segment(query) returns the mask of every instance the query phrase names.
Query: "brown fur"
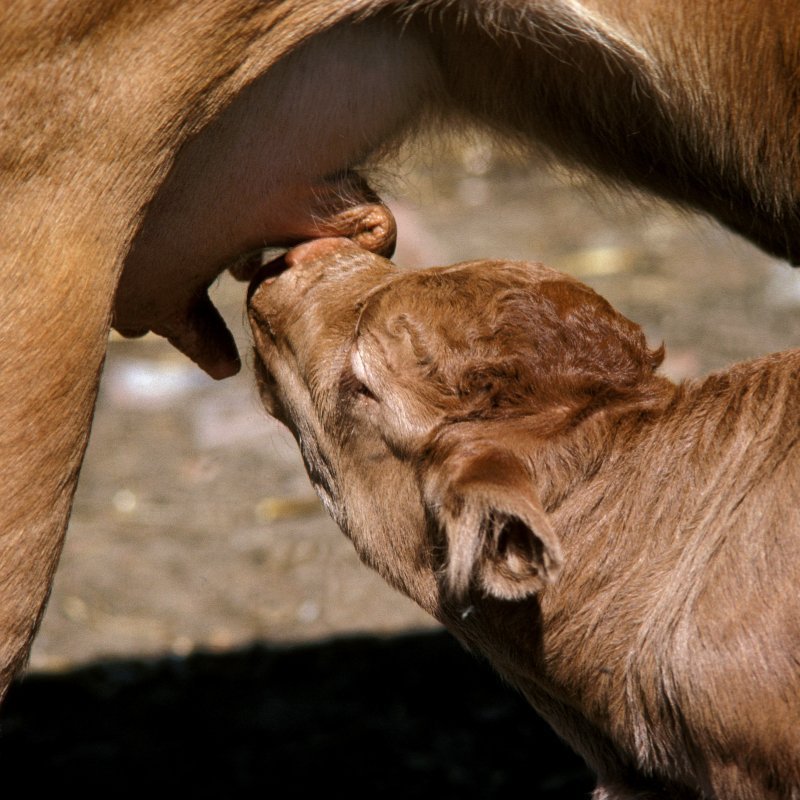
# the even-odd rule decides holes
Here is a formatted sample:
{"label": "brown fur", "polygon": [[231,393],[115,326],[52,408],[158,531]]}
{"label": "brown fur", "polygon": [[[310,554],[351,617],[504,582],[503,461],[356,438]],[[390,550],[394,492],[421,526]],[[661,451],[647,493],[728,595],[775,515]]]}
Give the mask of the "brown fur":
{"label": "brown fur", "polygon": [[664,352],[649,350],[640,329],[579,282],[534,263],[476,262],[408,273],[340,238],[302,245],[284,258],[289,270],[253,286],[250,302],[260,388],[268,409],[294,431],[317,491],[365,561],[490,660],[585,758],[598,774],[597,800],[632,798],[756,800],[800,799],[800,519],[796,499],[800,484],[800,350],[771,355],[694,382],[674,385],[656,372]]}
{"label": "brown fur", "polygon": [[379,251],[391,248],[393,228],[356,170],[426,123],[435,127],[464,119],[586,165],[612,180],[628,181],[712,214],[775,254],[798,260],[800,171],[797,77],[800,70],[800,12],[791,0],[750,3],[734,0],[667,3],[657,0],[333,0],[28,0],[0,8],[0,256],[0,375],[2,380],[0,498],[0,694],[23,662],[47,595],[87,438],[109,324],[126,333],[160,332],[217,378],[239,369],[235,344],[205,292],[220,271],[265,245],[286,244],[321,235],[348,235]]}

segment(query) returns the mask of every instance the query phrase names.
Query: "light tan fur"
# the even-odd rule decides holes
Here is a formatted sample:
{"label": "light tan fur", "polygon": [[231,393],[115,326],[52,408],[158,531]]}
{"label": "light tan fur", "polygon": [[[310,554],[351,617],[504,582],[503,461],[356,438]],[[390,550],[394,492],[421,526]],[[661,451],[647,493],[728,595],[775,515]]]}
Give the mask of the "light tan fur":
{"label": "light tan fur", "polygon": [[507,137],[544,146],[613,180],[625,180],[714,215],[770,251],[797,260],[799,179],[797,86],[800,13],[790,0],[755,4],[737,0],[666,3],[650,0],[263,0],[32,0],[0,8],[0,387],[0,695],[24,661],[52,578],[86,441],[110,324],[132,335],[151,330],[161,333],[217,378],[238,370],[236,347],[205,291],[222,269],[263,245],[287,244],[319,235],[347,235],[376,250],[390,250],[394,230],[358,170],[423,124],[437,127],[467,119]]}
{"label": "light tan fur", "polygon": [[480,261],[409,273],[341,238],[305,244],[265,270],[251,288],[250,309],[261,394],[269,411],[293,430],[319,495],[365,561],[451,629],[467,646],[485,654],[598,773],[596,800],[647,798],[710,800],[788,800],[800,798],[800,533],[800,350],[763,357],[700,380],[675,385],[657,373],[664,349],[649,350],[641,330],[578,281],[536,264]]}

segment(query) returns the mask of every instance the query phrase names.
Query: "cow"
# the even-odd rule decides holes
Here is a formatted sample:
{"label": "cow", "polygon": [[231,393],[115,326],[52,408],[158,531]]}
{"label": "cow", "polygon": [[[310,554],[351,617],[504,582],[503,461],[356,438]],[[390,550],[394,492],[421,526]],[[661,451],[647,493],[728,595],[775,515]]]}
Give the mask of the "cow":
{"label": "cow", "polygon": [[800,261],[800,167],[797,77],[800,72],[800,10],[789,0],[752,4],[734,0],[286,0],[32,0],[0,9],[0,383],[0,696],[24,663],[50,589],[90,428],[109,328],[131,335],[160,333],[216,379],[239,370],[237,348],[206,292],[212,280],[230,265],[246,277],[259,248],[327,236],[348,236],[379,253],[389,252],[393,239],[368,180],[371,167],[420,132],[476,126],[512,144],[547,150],[561,160],[583,166],[610,182],[631,184],[693,209],[704,211],[778,257]]}

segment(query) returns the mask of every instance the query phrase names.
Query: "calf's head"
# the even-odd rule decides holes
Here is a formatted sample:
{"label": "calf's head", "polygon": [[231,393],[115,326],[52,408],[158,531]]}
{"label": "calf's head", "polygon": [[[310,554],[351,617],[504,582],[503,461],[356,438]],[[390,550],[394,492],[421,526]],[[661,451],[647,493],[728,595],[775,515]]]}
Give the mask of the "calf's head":
{"label": "calf's head", "polygon": [[589,287],[535,263],[475,262],[407,272],[343,239],[327,239],[299,246],[261,273],[250,288],[249,314],[255,342],[256,372],[266,409],[288,426],[299,443],[309,475],[328,510],[353,541],[362,558],[435,615],[449,600],[484,595],[513,601],[534,594],[556,578],[562,559],[560,542],[537,493],[535,443],[566,435],[589,416],[635,397],[662,357],[647,349],[641,330],[616,312]]}

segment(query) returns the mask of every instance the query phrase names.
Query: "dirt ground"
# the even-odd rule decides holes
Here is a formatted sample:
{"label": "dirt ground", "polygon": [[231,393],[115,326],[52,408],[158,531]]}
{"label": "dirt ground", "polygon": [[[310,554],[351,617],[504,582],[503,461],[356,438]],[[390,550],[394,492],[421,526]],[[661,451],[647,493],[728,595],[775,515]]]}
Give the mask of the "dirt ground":
{"label": "dirt ground", "polygon": [[[525,786],[535,798],[583,797],[592,784],[578,763],[485,667],[460,649],[423,613],[358,562],[350,546],[316,501],[290,436],[260,411],[249,366],[235,379],[213,383],[159,338],[111,341],[92,435],[53,595],[31,658],[31,675],[16,689],[0,722],[0,754],[5,770],[25,772],[44,786],[73,786],[97,793],[185,788],[200,796],[239,796],[270,789],[277,798],[306,794],[323,775],[329,787],[358,795],[438,791],[442,796],[503,797]],[[800,344],[800,277],[704,219],[586,188],[575,176],[507,162],[486,145],[474,145],[431,166],[413,165],[395,184],[400,243],[396,261],[410,267],[484,257],[537,259],[584,279],[646,330],[651,343],[667,343],[666,372],[677,379],[697,376],[740,359]],[[245,353],[249,347],[243,324],[243,286],[226,277],[214,292]]]}

